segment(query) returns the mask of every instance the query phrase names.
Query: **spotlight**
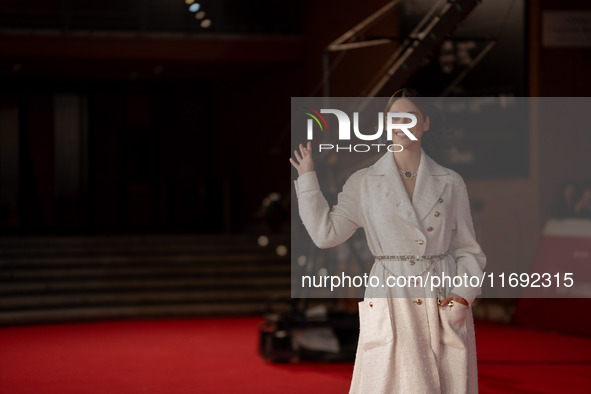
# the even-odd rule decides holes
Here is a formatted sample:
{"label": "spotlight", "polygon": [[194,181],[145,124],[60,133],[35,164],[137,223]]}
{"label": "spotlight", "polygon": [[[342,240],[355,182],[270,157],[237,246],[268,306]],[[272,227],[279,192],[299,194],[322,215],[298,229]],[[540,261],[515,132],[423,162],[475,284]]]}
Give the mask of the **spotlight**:
{"label": "spotlight", "polygon": [[257,242],[259,246],[264,247],[268,245],[269,244],[269,240],[267,236],[263,235],[262,235],[258,237]]}
{"label": "spotlight", "polygon": [[288,252],[288,248],[287,247],[283,245],[278,245],[276,249],[276,254],[280,256],[286,256]]}
{"label": "spotlight", "polygon": [[303,255],[302,255],[297,258],[297,262],[299,266],[305,266],[307,262],[307,257]]}

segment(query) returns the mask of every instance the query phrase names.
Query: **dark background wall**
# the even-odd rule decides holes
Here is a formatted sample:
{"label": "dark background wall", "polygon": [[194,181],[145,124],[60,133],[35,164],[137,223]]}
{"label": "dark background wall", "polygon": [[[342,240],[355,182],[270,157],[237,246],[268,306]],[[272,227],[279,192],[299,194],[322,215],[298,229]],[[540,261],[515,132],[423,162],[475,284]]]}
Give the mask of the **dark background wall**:
{"label": "dark background wall", "polygon": [[170,2],[164,14],[144,19],[131,11],[156,12],[158,2],[135,1],[106,3],[98,10],[82,2],[38,4],[3,3],[0,20],[4,28],[0,41],[0,94],[2,101],[2,197],[0,227],[7,231],[176,231],[225,232],[238,231],[251,222],[265,194],[290,187],[279,179],[289,177],[289,165],[278,165],[279,154],[286,152],[290,96],[302,94],[300,17],[298,2],[285,2],[280,10],[274,2],[222,2],[200,2],[213,24],[204,30],[184,2]]}
{"label": "dark background wall", "polygon": [[[590,14],[591,6],[588,1],[570,0],[558,2],[546,0],[538,1],[532,9],[530,50],[531,60],[532,96],[547,97],[591,97],[591,80],[588,75],[591,64],[591,47],[570,45],[557,46],[546,43],[549,27],[543,16],[564,12],[583,13]],[[591,144],[591,136],[588,125],[581,124],[580,127],[565,130],[553,129],[540,133],[540,157],[539,164],[541,179],[539,192],[541,199],[540,215],[544,218],[548,216],[560,190],[567,181],[582,182],[591,178],[591,167],[588,163],[587,152]],[[559,132],[564,138],[555,138]]]}
{"label": "dark background wall", "polygon": [[[183,2],[147,2],[132,0],[84,9],[84,2],[3,2],[0,11],[0,183],[0,227],[4,232],[155,231],[246,232],[260,220],[255,216],[264,197],[273,191],[289,196],[289,99],[295,96],[321,95],[322,55],[327,45],[387,2],[378,0],[364,2],[314,1],[249,1],[200,2],[206,16],[197,20]],[[585,1],[486,2],[458,29],[456,39],[498,38],[497,46],[458,87],[462,95],[505,94],[543,96],[586,96],[591,84],[586,76],[590,61],[589,48],[555,48],[542,45],[542,14],[549,10],[589,10]],[[502,222],[498,214],[515,194],[498,190],[524,189],[516,204],[525,207],[521,227],[536,229],[520,255],[531,254],[548,208],[565,172],[580,180],[590,176],[583,155],[567,153],[589,145],[588,134],[580,132],[559,149],[561,160],[546,160],[557,148],[552,137],[531,129],[529,133],[529,175],[517,179],[471,180],[469,187],[474,199],[484,202],[483,219],[492,244],[502,237]],[[331,78],[331,93],[336,96],[357,96],[408,31],[408,18],[421,12],[404,1],[401,7],[368,31],[365,38],[389,37],[391,44],[343,54]],[[417,74],[413,84],[428,90],[439,80],[441,52],[434,54],[434,61]],[[210,28],[202,28],[202,19],[212,20]],[[412,4],[427,7],[429,1]],[[491,20],[490,30],[482,21]]]}

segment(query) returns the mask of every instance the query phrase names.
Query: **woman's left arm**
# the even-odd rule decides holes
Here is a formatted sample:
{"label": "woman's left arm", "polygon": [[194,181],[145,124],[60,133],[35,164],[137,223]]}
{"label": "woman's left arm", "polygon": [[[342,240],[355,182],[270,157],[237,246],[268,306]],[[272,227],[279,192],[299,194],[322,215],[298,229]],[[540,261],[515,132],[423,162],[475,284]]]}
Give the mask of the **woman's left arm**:
{"label": "woman's left arm", "polygon": [[481,286],[472,287],[470,284],[470,278],[474,276],[478,277],[478,281],[481,281],[486,263],[486,257],[476,239],[467,190],[464,180],[458,174],[457,191],[454,224],[454,228],[451,241],[450,252],[456,261],[457,267],[457,276],[461,276],[463,285],[452,289],[450,296],[453,297],[458,296],[465,299],[468,303],[470,307],[477,296],[481,294]]}

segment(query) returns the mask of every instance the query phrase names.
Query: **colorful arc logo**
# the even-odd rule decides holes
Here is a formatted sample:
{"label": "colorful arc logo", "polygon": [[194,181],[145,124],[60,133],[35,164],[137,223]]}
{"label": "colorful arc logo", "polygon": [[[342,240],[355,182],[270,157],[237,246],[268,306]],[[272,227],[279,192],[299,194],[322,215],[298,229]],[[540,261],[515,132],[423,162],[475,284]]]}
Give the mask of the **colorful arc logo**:
{"label": "colorful arc logo", "polygon": [[[314,119],[319,126],[322,132],[325,128],[328,132],[328,128],[327,123],[323,116],[318,112],[311,108],[305,107],[304,108],[304,113]],[[324,128],[323,126],[324,123]]]}

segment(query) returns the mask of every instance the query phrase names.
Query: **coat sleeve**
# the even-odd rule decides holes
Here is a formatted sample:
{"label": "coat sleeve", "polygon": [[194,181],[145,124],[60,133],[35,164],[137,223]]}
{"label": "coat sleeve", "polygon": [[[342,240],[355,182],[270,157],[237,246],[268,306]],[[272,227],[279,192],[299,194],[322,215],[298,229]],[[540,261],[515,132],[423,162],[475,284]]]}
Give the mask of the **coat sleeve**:
{"label": "coat sleeve", "polygon": [[472,218],[467,189],[464,181],[458,173],[459,184],[456,204],[457,202],[457,208],[455,213],[453,233],[450,247],[450,251],[455,259],[457,266],[457,276],[462,277],[463,281],[462,286],[453,288],[452,292],[466,299],[471,306],[477,296],[481,294],[481,286],[471,287],[470,282],[466,283],[464,278],[470,279],[473,276],[478,277],[478,281],[481,281],[486,263],[486,257],[476,239]]}
{"label": "coat sleeve", "polygon": [[300,217],[314,244],[320,248],[328,248],[336,246],[347,240],[359,227],[363,227],[360,201],[359,197],[360,173],[355,173],[348,179],[339,195],[337,204],[331,209],[321,191],[317,177],[316,172],[307,172],[294,181],[298,203]]}

